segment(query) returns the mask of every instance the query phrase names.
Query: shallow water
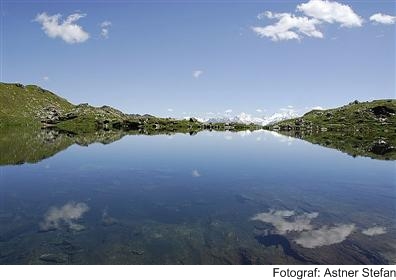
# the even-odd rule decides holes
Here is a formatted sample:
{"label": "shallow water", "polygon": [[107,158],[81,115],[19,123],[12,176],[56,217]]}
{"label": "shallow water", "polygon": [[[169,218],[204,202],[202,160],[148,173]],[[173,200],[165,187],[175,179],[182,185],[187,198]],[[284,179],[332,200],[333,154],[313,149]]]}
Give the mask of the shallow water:
{"label": "shallow water", "polygon": [[396,193],[395,162],[358,157],[354,158],[336,150],[325,148],[300,140],[265,131],[235,133],[227,132],[203,132],[193,135],[126,136],[110,144],[92,144],[87,147],[73,145],[53,156],[33,164],[0,166],[0,264],[363,264],[396,264]]}

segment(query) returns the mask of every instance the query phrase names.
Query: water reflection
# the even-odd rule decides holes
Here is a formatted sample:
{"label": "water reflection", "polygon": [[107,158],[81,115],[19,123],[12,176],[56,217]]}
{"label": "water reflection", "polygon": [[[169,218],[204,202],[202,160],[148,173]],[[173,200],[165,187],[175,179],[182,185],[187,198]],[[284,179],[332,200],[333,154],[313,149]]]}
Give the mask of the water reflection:
{"label": "water reflection", "polygon": [[274,226],[277,233],[282,234],[292,231],[298,231],[296,232],[307,230],[312,230],[311,220],[315,218],[320,214],[318,212],[297,214],[293,211],[285,210],[280,210],[276,211],[271,209],[269,212],[260,213],[255,215],[251,220],[258,220],[263,222],[268,223]]}
{"label": "water reflection", "polygon": [[[0,264],[28,263],[33,264],[302,264],[384,264],[396,262],[396,247],[394,162],[373,160],[369,158],[353,158],[332,149],[325,149],[307,142],[266,131],[257,131],[249,133],[201,132],[192,137],[188,134],[175,134],[170,142],[167,135],[125,135],[121,132],[103,131],[93,135],[70,135],[60,132],[36,131],[30,139],[26,133],[18,138],[16,134],[1,135],[2,151],[15,144],[13,150],[1,155],[0,182]],[[27,161],[36,164],[11,165]],[[33,146],[23,143],[22,139],[32,142]],[[233,141],[225,140],[230,135]]]}
{"label": "water reflection", "polygon": [[319,229],[302,232],[299,237],[295,239],[296,243],[306,248],[314,248],[322,246],[326,246],[342,242],[352,233],[355,228],[355,224],[344,224],[331,227],[327,226],[323,226]]}
{"label": "water reflection", "polygon": [[40,223],[40,229],[43,231],[55,230],[60,228],[62,224],[71,229],[79,231],[84,229],[83,225],[76,223],[76,220],[80,219],[83,215],[83,214],[89,210],[88,204],[82,203],[69,202],[59,208],[55,206],[51,207],[45,215],[44,221]]}
{"label": "water reflection", "polygon": [[387,233],[387,232],[385,227],[374,226],[376,227],[373,227],[363,230],[362,233],[369,236],[381,235]]}

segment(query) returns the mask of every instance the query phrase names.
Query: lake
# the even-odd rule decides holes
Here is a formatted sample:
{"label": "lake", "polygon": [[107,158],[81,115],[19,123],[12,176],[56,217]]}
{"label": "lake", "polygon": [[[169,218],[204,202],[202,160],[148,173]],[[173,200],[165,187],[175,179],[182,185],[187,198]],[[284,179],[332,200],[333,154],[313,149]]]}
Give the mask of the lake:
{"label": "lake", "polygon": [[8,160],[16,154],[36,153],[46,145],[45,141],[27,149],[16,146],[3,148],[8,157],[0,168],[0,264],[396,264],[396,192],[395,161],[376,160],[365,157],[353,157],[339,151],[268,131],[218,132],[203,131],[195,135],[182,134],[149,136],[143,135],[128,135],[108,144],[94,143],[84,147],[70,143],[43,155],[30,163]]}

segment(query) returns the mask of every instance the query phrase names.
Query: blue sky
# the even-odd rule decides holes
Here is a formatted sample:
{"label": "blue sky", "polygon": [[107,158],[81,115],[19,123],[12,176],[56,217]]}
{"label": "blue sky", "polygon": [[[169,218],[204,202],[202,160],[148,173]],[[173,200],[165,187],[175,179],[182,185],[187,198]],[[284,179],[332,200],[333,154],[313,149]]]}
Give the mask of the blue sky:
{"label": "blue sky", "polygon": [[[395,98],[395,1],[348,1],[328,2],[316,0],[294,1],[264,1],[207,1],[203,3],[188,1],[127,1],[91,3],[74,1],[67,2],[49,1],[2,1],[2,67],[1,80],[5,82],[20,82],[26,84],[36,84],[53,91],[74,103],[87,102],[96,106],[107,104],[130,113],[148,113],[161,116],[184,117],[184,113],[202,116],[209,112],[222,113],[230,109],[234,115],[243,112],[254,115],[270,114],[288,106],[300,112],[315,106],[327,108],[343,105],[356,99],[363,101],[384,98]],[[57,14],[63,15],[56,24],[60,25],[71,14],[81,17],[69,24],[78,26],[79,30],[47,29],[42,28],[45,20]],[[330,4],[333,9],[341,9],[347,14],[341,19],[320,8]],[[290,24],[290,16],[293,26],[282,33],[282,23]],[[112,23],[100,26],[105,21]]]}

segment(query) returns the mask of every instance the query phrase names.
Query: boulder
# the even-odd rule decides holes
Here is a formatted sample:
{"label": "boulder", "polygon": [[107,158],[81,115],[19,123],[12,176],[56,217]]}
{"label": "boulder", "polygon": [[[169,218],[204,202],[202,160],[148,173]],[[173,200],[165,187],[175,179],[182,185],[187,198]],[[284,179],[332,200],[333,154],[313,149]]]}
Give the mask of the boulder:
{"label": "boulder", "polygon": [[40,260],[45,262],[56,263],[63,263],[67,262],[67,256],[62,254],[58,254],[46,253],[48,254],[44,254],[39,257]]}
{"label": "boulder", "polygon": [[383,155],[392,151],[393,149],[394,151],[394,147],[390,145],[390,144],[383,140],[377,140],[379,141],[375,141],[369,149],[369,151],[375,154],[379,155]]}
{"label": "boulder", "polygon": [[371,109],[371,111],[375,116],[380,117],[388,117],[394,114],[395,114],[395,110],[386,106],[376,106]]}

